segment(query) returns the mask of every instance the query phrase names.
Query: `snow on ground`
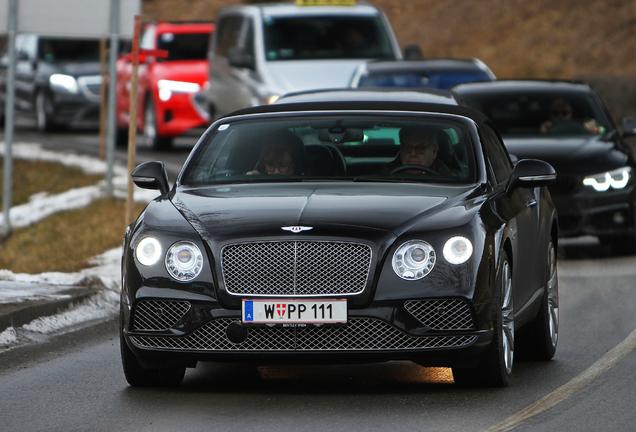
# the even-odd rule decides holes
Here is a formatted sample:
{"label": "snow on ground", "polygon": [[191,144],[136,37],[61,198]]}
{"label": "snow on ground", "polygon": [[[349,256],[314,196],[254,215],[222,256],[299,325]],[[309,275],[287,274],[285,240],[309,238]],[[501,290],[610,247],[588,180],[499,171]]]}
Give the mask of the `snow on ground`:
{"label": "snow on ground", "polygon": [[[34,275],[22,273],[17,274],[7,270],[0,270],[0,304],[59,298],[66,295],[62,292],[72,286],[98,285],[104,288],[103,292],[71,310],[56,316],[36,319],[22,328],[27,331],[47,334],[80,323],[98,319],[115,314],[119,307],[120,273],[121,249],[115,248],[91,259],[91,267],[76,273],[51,272]],[[16,228],[31,225],[56,212],[85,206],[98,199],[106,197],[104,180],[97,185],[75,189],[56,195],[39,194],[33,195],[28,203],[10,208],[9,214],[12,227]],[[39,144],[29,143],[15,143],[12,147],[12,154],[15,159],[56,162],[69,166],[79,167],[88,174],[106,174],[107,164],[97,158],[69,153],[60,153],[44,149]],[[114,195],[119,198],[127,198],[128,171],[122,166],[113,166],[113,181]],[[18,332],[11,327],[0,333],[0,346],[12,345],[18,342]],[[142,189],[135,187],[134,194],[135,201],[148,202],[158,196],[156,191]],[[4,143],[0,143],[0,154],[4,155],[5,151]],[[4,226],[4,214],[0,214],[0,227]]]}

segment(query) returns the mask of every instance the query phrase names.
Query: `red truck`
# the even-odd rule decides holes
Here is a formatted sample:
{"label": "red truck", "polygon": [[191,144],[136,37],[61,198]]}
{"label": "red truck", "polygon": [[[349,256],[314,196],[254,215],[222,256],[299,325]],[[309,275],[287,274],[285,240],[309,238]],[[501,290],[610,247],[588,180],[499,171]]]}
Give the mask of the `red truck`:
{"label": "red truck", "polygon": [[[214,23],[190,23],[155,22],[143,24],[140,42],[140,48],[168,50],[168,58],[141,55],[138,71],[138,104],[137,129],[143,132],[143,144],[158,150],[164,150],[171,147],[173,138],[193,129],[204,127],[209,124],[209,114],[194,104],[194,96],[205,89],[208,73],[208,48],[211,35],[214,30]],[[116,111],[118,134],[118,144],[127,142],[130,113],[130,102],[132,63],[130,54],[124,54],[117,61],[117,94]]]}

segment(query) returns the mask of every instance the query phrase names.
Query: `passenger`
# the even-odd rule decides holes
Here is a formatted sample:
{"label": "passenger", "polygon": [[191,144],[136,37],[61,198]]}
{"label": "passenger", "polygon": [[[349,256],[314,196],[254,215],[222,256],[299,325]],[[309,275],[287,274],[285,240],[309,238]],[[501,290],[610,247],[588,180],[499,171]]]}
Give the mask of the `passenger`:
{"label": "passenger", "polygon": [[292,133],[286,131],[275,133],[269,137],[262,147],[261,152],[256,169],[246,173],[248,174],[268,174],[291,175],[302,175],[303,169],[302,158],[304,146],[303,142],[299,137]]}
{"label": "passenger", "polygon": [[[437,158],[439,147],[440,134],[443,132],[436,128],[415,126],[402,128],[399,133],[400,147],[400,151],[395,160],[383,167],[381,174],[389,174],[400,167],[408,165],[415,165],[428,168],[441,175],[452,176],[456,175],[444,162]],[[412,173],[426,173],[426,171],[415,168],[406,170],[403,172]]]}
{"label": "passenger", "polygon": [[572,106],[566,99],[562,98],[557,98],[551,103],[549,115],[549,119],[541,124],[540,129],[540,133],[546,133],[556,124],[563,121],[572,120]]}

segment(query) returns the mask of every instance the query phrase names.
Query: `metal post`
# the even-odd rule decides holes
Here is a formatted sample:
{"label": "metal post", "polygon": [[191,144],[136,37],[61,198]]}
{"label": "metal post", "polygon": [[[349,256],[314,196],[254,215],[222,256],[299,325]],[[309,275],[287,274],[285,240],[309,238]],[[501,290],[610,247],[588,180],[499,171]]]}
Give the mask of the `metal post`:
{"label": "metal post", "polygon": [[119,44],[120,0],[111,0],[110,17],[110,38],[109,61],[108,109],[107,116],[107,131],[106,154],[107,167],[106,178],[106,192],[107,196],[113,196],[114,192],[113,187],[114,153],[116,142],[116,87],[117,81],[116,66]]}
{"label": "metal post", "polygon": [[127,190],[126,213],[125,221],[127,226],[133,222],[134,218],[134,186],[131,174],[135,167],[136,151],[136,142],[137,126],[136,121],[137,117],[138,97],[138,76],[139,58],[140,20],[140,16],[135,14],[134,21],[134,28],[132,50],[132,68],[131,81],[130,104],[129,110],[130,116],[128,142],[128,175]]}
{"label": "metal post", "polygon": [[15,85],[15,38],[17,27],[17,16],[18,0],[9,0],[8,29],[8,53],[9,63],[7,73],[5,111],[5,145],[3,187],[3,205],[4,223],[2,235],[4,239],[11,233],[10,210],[12,203],[12,149],[14,130],[14,107]]}

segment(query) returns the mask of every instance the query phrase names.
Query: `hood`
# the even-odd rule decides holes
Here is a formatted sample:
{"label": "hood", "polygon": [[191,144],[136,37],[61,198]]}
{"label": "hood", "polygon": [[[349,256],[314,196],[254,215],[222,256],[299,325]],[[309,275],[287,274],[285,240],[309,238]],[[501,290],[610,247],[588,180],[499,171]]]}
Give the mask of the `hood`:
{"label": "hood", "polygon": [[207,79],[208,71],[208,64],[207,60],[184,60],[182,61],[156,62],[152,64],[152,75],[157,79],[163,79],[195,83],[196,83],[202,86]]}
{"label": "hood", "polygon": [[[390,233],[399,234],[429,215],[437,215],[457,200],[448,199],[466,192],[466,188],[456,188],[408,184],[353,183],[349,185],[308,183],[225,185],[215,187],[191,189],[179,188],[172,201],[189,222],[205,237],[221,241],[226,239],[276,237],[291,235],[314,236],[331,236],[370,239]],[[288,226],[303,226],[313,228],[300,234],[292,234],[281,229]]]}
{"label": "hood", "polygon": [[538,159],[543,160],[551,164],[559,174],[574,175],[588,175],[608,171],[628,165],[628,155],[617,148],[615,142],[603,140],[600,136],[593,137],[548,137],[504,138],[504,142],[510,154],[515,156],[519,159]]}
{"label": "hood", "polygon": [[354,72],[362,62],[363,64],[365,59],[358,59],[354,60],[301,60],[279,61],[268,61],[266,64],[266,73],[269,77],[272,87],[281,94],[303,91],[334,88],[344,88],[349,87],[350,80]]}
{"label": "hood", "polygon": [[53,66],[58,73],[62,73],[76,77],[92,75],[101,75],[101,66],[99,62],[68,62],[66,63],[59,63]]}

